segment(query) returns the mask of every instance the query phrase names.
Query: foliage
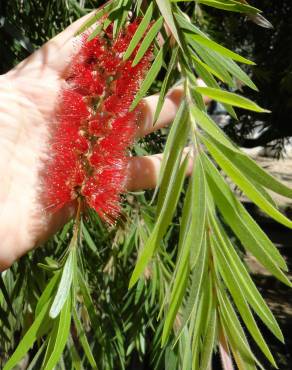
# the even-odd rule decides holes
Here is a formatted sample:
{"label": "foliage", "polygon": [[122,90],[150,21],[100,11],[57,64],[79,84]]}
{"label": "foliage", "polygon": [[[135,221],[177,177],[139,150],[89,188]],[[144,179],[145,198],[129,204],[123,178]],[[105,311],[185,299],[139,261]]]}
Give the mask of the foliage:
{"label": "foliage", "polygon": [[[286,139],[292,135],[290,121],[292,110],[292,66],[291,62],[292,56],[292,23],[287,20],[292,18],[292,6],[289,0],[262,0],[253,2],[254,6],[259,6],[274,26],[273,30],[260,28],[251,22],[247,22],[244,17],[239,18],[230,13],[222,14],[213,11],[203,14],[198,20],[202,27],[207,29],[209,33],[226,46],[252,59],[257,65],[247,70],[260,91],[256,92],[239,85],[245,95],[251,99],[255,99],[261,104],[271,110],[271,114],[264,117],[252,112],[239,111],[240,126],[233,120],[225,127],[226,131],[236,142],[245,147],[264,146],[275,140],[281,149]],[[249,134],[256,129],[259,135],[249,138]]]}
{"label": "foliage", "polygon": [[[282,333],[273,315],[258,291],[225,228],[223,222],[227,224],[242,244],[268,271],[285,284],[292,286],[285,274],[288,267],[276,248],[234,195],[225,179],[223,173],[244,192],[246,196],[273,219],[291,228],[292,222],[279,212],[268,190],[292,198],[292,191],[272,177],[248,157],[230,140],[207,114],[203,96],[207,95],[223,104],[232,117],[237,118],[236,107],[262,113],[268,112],[252,101],[234,92],[237,80],[252,89],[257,90],[249,76],[237,63],[254,64],[247,59],[215,42],[185,15],[192,15],[199,3],[220,12],[227,10],[256,16],[260,10],[235,0],[174,1],[149,1],[146,10],[142,1],[112,0],[108,10],[109,19],[114,20],[116,33],[123,27],[129,11],[142,17],[145,27],[138,29],[124,57],[128,58],[151,21],[156,21],[147,33],[149,42],[141,43],[140,56],[145,52],[161,26],[161,16],[167,26],[160,30],[166,42],[160,49],[155,45],[155,59],[133,103],[132,109],[146,93],[158,76],[162,78],[160,99],[155,117],[159,113],[168,87],[180,76],[186,93],[169,132],[165,146],[158,188],[151,202],[151,193],[128,194],[124,212],[125,216],[116,229],[106,229],[94,212],[89,211],[70,223],[43,248],[30,253],[1,276],[0,285],[1,346],[4,369],[12,369],[26,355],[31,369],[76,368],[120,369],[142,367],[145,362],[155,369],[209,369],[214,351],[219,351],[224,369],[232,369],[235,363],[239,369],[263,368],[255,356],[247,338],[247,332],[273,366],[277,366],[256,321],[260,319],[279,340],[283,341]],[[187,144],[194,159],[194,168],[189,180],[184,180],[189,158],[183,150]],[[58,5],[73,14],[81,4],[72,1]],[[138,155],[152,143],[134,147]],[[196,77],[201,77],[208,87],[198,87]],[[85,24],[85,29],[99,19],[97,12],[93,20]],[[93,36],[102,30],[99,24],[93,31]],[[63,25],[59,14],[58,23]]]}

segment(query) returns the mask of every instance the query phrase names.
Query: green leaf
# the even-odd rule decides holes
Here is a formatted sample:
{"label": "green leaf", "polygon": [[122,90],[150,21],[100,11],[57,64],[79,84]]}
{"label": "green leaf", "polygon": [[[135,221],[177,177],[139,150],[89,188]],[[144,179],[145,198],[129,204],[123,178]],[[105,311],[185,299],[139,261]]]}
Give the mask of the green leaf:
{"label": "green leaf", "polygon": [[54,323],[52,331],[50,335],[48,345],[45,356],[42,366],[42,369],[47,370],[53,370],[60,358],[66,345],[70,331],[71,321],[71,298],[69,294],[61,310],[60,314]]}
{"label": "green leaf", "polygon": [[255,103],[248,99],[233,93],[225,91],[218,89],[207,87],[197,87],[196,90],[202,94],[208,96],[213,99],[234,106],[253,111],[262,113],[266,112],[267,114],[269,111],[262,108]]}
{"label": "green leaf", "polygon": [[14,317],[15,317],[15,315],[11,300],[9,296],[8,292],[6,288],[6,286],[1,273],[0,274],[0,289],[6,302],[7,306]]}
{"label": "green leaf", "polygon": [[38,335],[39,328],[40,328],[48,313],[48,310],[50,303],[48,300],[37,317],[24,336],[18,345],[16,349],[10,358],[5,365],[3,370],[10,370],[14,368],[19,362],[27,353],[37,339]]}
{"label": "green leaf", "polygon": [[116,6],[113,10],[109,16],[109,17],[113,22],[113,37],[115,40],[128,19],[131,6],[131,0],[118,0],[120,1],[116,1]]}
{"label": "green leaf", "polygon": [[213,350],[215,343],[217,327],[217,320],[216,307],[214,303],[213,303],[208,321],[205,338],[204,339],[202,345],[201,361],[200,366],[200,370],[205,370],[209,369],[210,364],[212,357]]}
{"label": "green leaf", "polygon": [[224,47],[208,38],[204,37],[200,35],[190,35],[191,38],[196,42],[200,44],[204,47],[206,47],[215,51],[220,54],[221,54],[225,57],[230,58],[239,62],[251,65],[254,65],[255,63],[249,60],[230,50]]}
{"label": "green leaf", "polygon": [[[200,76],[207,86],[220,89],[219,88],[221,87],[219,85],[211,73],[216,74],[214,75],[218,74],[213,70],[206,64],[201,61],[193,55],[192,54],[194,65],[195,65],[195,69],[198,75]],[[237,116],[232,106],[228,104],[223,104],[223,105],[227,111],[233,118],[237,119]]]}
{"label": "green leaf", "polygon": [[225,148],[223,147],[224,143],[219,139],[215,139],[221,142],[218,145],[221,151],[225,152],[227,156],[232,157],[232,161],[239,169],[253,180],[266,188],[270,189],[276,193],[292,199],[292,189],[288,187],[284,184],[271,175],[261,167],[257,163],[242,152],[238,151],[235,153],[230,151],[231,147]]}
{"label": "green leaf", "polygon": [[227,84],[230,88],[235,88],[236,86],[230,74],[230,71],[226,69],[228,68],[223,63],[219,63],[217,59],[215,58],[214,53],[208,49],[203,47],[197,43],[190,37],[188,39],[188,43],[193,50],[198,54],[201,59],[221,77],[220,79]]}
{"label": "green leaf", "polygon": [[243,245],[248,250],[258,259],[258,261],[280,280],[289,285],[290,285],[289,281],[279,268],[287,269],[285,261],[276,248],[267,236],[261,229],[249,214],[243,206],[236,198],[216,168],[211,162],[206,155],[203,156],[204,164],[206,169],[208,184],[210,188],[217,206],[227,223],[232,229]]}
{"label": "green leaf", "polygon": [[[215,256],[215,263],[218,265],[220,273],[227,287],[230,292],[238,310],[247,328],[257,344],[262,351],[272,364],[276,367],[276,364],[272,355],[257,325],[251,312],[247,302],[241,285],[238,281],[234,275],[232,270],[221,250],[219,244],[222,240],[219,241],[213,236],[212,240],[215,241],[212,243],[213,249]],[[216,221],[214,216],[210,215],[213,231],[216,227]],[[221,234],[217,232],[216,238]]]}
{"label": "green leaf", "polygon": [[95,329],[95,335],[98,337],[102,335],[100,328],[100,324],[98,315],[96,313],[95,307],[91,296],[89,288],[88,283],[84,278],[80,270],[78,270],[78,281],[82,295],[83,301],[89,316],[90,321],[92,325]]}
{"label": "green leaf", "polygon": [[203,112],[195,106],[192,106],[190,110],[191,114],[195,120],[205,132],[218,141],[235,152],[239,150],[218,126],[205,112]]}
{"label": "green leaf", "polygon": [[73,317],[75,325],[75,326],[77,330],[78,339],[81,344],[88,361],[90,365],[93,369],[97,369],[97,365],[93,355],[89,344],[84,330],[82,326],[82,324],[79,318],[75,306],[73,309]]}
{"label": "green leaf", "polygon": [[182,102],[179,109],[177,113],[169,134],[163,155],[160,171],[158,179],[159,193],[156,213],[158,216],[160,212],[165,201],[166,195],[168,191],[171,178],[175,178],[175,176],[179,168],[188,133],[188,116],[185,102]]}
{"label": "green leaf", "polygon": [[[212,7],[227,11],[255,14],[262,12],[260,10],[247,4],[244,4],[235,0],[197,0],[198,3]],[[176,1],[185,1],[183,0],[173,0]]]}
{"label": "green leaf", "polygon": [[173,17],[173,13],[171,3],[169,0],[156,0],[156,2],[161,13],[165,21],[171,32],[171,33],[181,48],[182,47],[180,39],[176,25]]}
{"label": "green leaf", "polygon": [[257,87],[250,78],[234,61],[229,58],[224,57],[218,53],[210,50],[210,53],[217,62],[218,64],[222,66],[224,65],[227,70],[236,78],[252,89],[256,91],[258,91]]}
{"label": "green leaf", "polygon": [[[216,81],[213,76],[213,79],[211,79],[210,74],[211,76],[213,75],[223,82],[224,82],[224,77],[207,64],[205,63],[198,57],[193,53],[192,52],[192,57],[194,64],[195,62],[195,67],[196,71],[204,81],[206,84],[210,84],[210,87],[214,87],[216,86],[212,86]],[[219,89],[219,84],[218,87]]]}
{"label": "green leaf", "polygon": [[218,241],[221,237],[220,243],[221,251],[229,265],[234,275],[235,280],[238,281],[242,289],[244,295],[248,302],[257,314],[266,325],[277,338],[282,342],[284,341],[283,335],[279,326],[271,311],[262,297],[251,278],[246,268],[241,260],[237,254],[231,242],[227,236],[222,226],[218,223],[219,230],[215,230]]}
{"label": "green leaf", "polygon": [[151,2],[146,12],[137,29],[131,40],[127,49],[123,57],[124,61],[128,59],[131,55],[138,44],[139,42],[142,38],[147,28],[151,21],[153,12],[153,8],[154,6],[152,2]]}
{"label": "green leaf", "polygon": [[145,78],[141,85],[140,89],[131,105],[130,110],[130,111],[134,110],[140,101],[146,94],[148,90],[151,86],[153,82],[158,74],[162,66],[163,62],[164,49],[166,44],[163,44],[165,45],[161,48],[152,64],[152,65]]}
{"label": "green leaf", "polygon": [[167,340],[177,313],[182,301],[185,291],[190,269],[190,260],[191,246],[194,250],[193,265],[195,265],[199,257],[205,229],[206,209],[206,187],[203,169],[199,156],[198,156],[195,164],[195,168],[193,174],[193,181],[188,185],[192,187],[192,195],[190,200],[192,203],[190,225],[184,236],[179,240],[182,240],[182,244],[176,267],[175,278],[172,289],[168,312],[165,320],[162,337],[162,345],[164,345]]}
{"label": "green leaf", "polygon": [[141,60],[153,41],[163,24],[163,17],[160,17],[151,27],[146,35],[143,40],[132,63],[132,67],[136,66],[140,61]]}
{"label": "green leaf", "polygon": [[219,302],[220,313],[220,317],[225,331],[226,331],[228,338],[232,348],[236,348],[244,360],[244,364],[248,366],[252,366],[256,363],[262,370],[263,368],[255,357],[250,348],[247,340],[243,330],[237,316],[231,303],[225,291],[222,287],[222,284],[220,284],[220,289],[217,290],[217,294]]}
{"label": "green leaf", "polygon": [[259,207],[264,211],[271,217],[277,221],[290,228],[292,228],[292,222],[286,217],[282,214],[269,202],[266,199],[248,178],[242,174],[240,170],[232,163],[232,159],[224,154],[215,144],[215,143],[205,137],[202,139],[207,148],[213,157],[226,174],[231,178],[233,182],[237,184],[240,189]]}
{"label": "green leaf", "polygon": [[188,157],[186,157],[183,162],[176,174],[172,174],[169,185],[165,200],[163,204],[162,208],[157,221],[154,228],[143,249],[141,254],[139,256],[129,283],[129,288],[133,287],[133,286],[138,280],[140,276],[151,259],[161,239],[170,223],[177,204],[184,180],[187,167],[188,163]]}
{"label": "green leaf", "polygon": [[11,328],[9,320],[9,312],[5,311],[0,305],[0,323],[4,324],[3,325],[3,327],[6,327],[9,331]]}
{"label": "green leaf", "polygon": [[187,35],[188,43],[203,60],[223,77],[225,82],[232,88],[237,88],[233,80],[230,76],[230,74],[237,78],[252,89],[258,91],[257,87],[246,73],[231,59],[223,56],[217,52],[211,49],[204,47],[195,41],[194,42],[193,38]]}
{"label": "green leaf", "polygon": [[184,308],[183,309],[183,313],[180,331],[177,335],[176,341],[178,340],[188,322],[190,321],[191,317],[196,317],[196,313],[198,309],[199,304],[199,300],[201,293],[203,282],[206,275],[206,267],[207,261],[206,254],[207,256],[206,245],[206,241],[204,238],[201,248],[200,255],[195,266],[193,268],[191,272],[191,278],[189,294]]}
{"label": "green leaf", "polygon": [[90,34],[87,39],[88,42],[94,39],[101,31],[106,29],[112,22],[110,19],[105,19],[104,21],[97,25],[97,26]]}
{"label": "green leaf", "polygon": [[83,220],[81,220],[81,222],[82,236],[83,236],[85,241],[88,246],[94,253],[98,255],[99,253],[98,249],[93,240],[91,237],[90,233],[89,233]]}
{"label": "green leaf", "polygon": [[172,53],[171,58],[169,62],[167,72],[164,79],[160,89],[159,95],[159,99],[157,104],[154,116],[153,122],[156,123],[157,120],[162,109],[166,94],[167,93],[170,86],[171,78],[171,76],[175,67],[177,62],[178,48],[179,47],[175,47]]}
{"label": "green leaf", "polygon": [[30,361],[30,363],[26,370],[34,370],[38,367],[36,367],[40,358],[40,357],[45,349],[47,345],[48,340],[45,340],[39,348],[32,361]]}
{"label": "green leaf", "polygon": [[105,15],[112,9],[114,5],[114,1],[113,0],[109,0],[106,4],[102,6],[96,11],[94,15],[87,20],[79,29],[75,35],[75,36],[79,35],[85,31]]}
{"label": "green leaf", "polygon": [[[193,357],[192,361],[194,369],[200,369],[199,363],[199,359],[202,360],[202,338],[206,338],[209,328],[208,326],[212,318],[214,311],[214,306],[215,300],[214,291],[213,280],[212,276],[209,271],[204,277],[205,281],[202,287],[202,293],[200,297],[199,309],[193,317],[190,323],[190,329],[189,329],[193,336],[192,341],[192,351]],[[209,246],[206,247],[209,249]]]}
{"label": "green leaf", "polygon": [[35,318],[39,315],[42,310],[42,309],[44,306],[50,299],[52,295],[59,280],[60,272],[56,272],[50,280],[46,287],[42,293],[38,301],[35,311]]}
{"label": "green leaf", "polygon": [[58,289],[51,307],[49,315],[52,319],[56,318],[59,314],[69,295],[72,283],[74,271],[76,268],[76,251],[73,247],[70,251],[63,269],[61,279],[59,284]]}

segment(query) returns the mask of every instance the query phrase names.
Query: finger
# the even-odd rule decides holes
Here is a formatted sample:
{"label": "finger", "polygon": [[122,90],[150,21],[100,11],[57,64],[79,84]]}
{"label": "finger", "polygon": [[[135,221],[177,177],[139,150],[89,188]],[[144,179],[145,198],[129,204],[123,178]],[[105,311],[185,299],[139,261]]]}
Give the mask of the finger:
{"label": "finger", "polygon": [[182,87],[178,87],[171,90],[166,96],[162,109],[156,122],[154,122],[154,117],[159,98],[159,95],[157,94],[144,98],[141,102],[138,109],[140,113],[140,118],[139,127],[137,133],[137,137],[142,137],[152,132],[157,130],[170,124],[174,119],[183,96],[183,91]]}
{"label": "finger", "polygon": [[[127,182],[126,187],[128,191],[137,191],[141,190],[152,189],[156,187],[157,185],[163,154],[157,154],[155,155],[139,157],[132,157],[129,162]],[[188,154],[189,160],[186,175],[188,176],[191,174],[193,165],[193,158],[192,151],[189,147],[184,149],[182,161]]]}
{"label": "finger", "polygon": [[[157,130],[167,126],[173,121],[175,117],[180,104],[184,96],[183,86],[178,86],[178,87],[171,89],[166,96],[165,100],[160,113],[155,123],[154,120],[155,113],[159,99],[159,94],[152,95],[147,97],[143,99],[137,109],[140,111],[140,116],[139,127],[137,133],[137,137],[143,137]],[[206,105],[212,100],[209,97],[203,96],[203,100]],[[203,80],[197,79],[198,86],[206,86]]]}

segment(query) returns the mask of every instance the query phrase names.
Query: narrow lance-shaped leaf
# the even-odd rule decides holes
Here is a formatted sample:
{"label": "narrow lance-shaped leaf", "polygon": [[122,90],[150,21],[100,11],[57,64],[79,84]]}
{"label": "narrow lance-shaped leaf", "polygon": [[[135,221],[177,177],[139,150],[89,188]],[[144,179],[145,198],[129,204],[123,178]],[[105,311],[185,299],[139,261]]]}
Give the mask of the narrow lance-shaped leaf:
{"label": "narrow lance-shaped leaf", "polygon": [[58,270],[50,280],[40,297],[37,304],[35,311],[35,318],[39,315],[44,305],[46,304],[53,294],[60,277],[60,273]]}
{"label": "narrow lance-shaped leaf", "polygon": [[290,285],[289,281],[280,269],[279,267],[288,270],[285,261],[279,252],[267,236],[256,223],[248,213],[241,203],[238,201],[216,168],[205,154],[203,157],[204,163],[206,169],[208,184],[210,188],[217,206],[219,209],[225,220],[242,243],[244,247],[252,253],[258,260],[264,266],[280,280],[289,285]]}
{"label": "narrow lance-shaped leaf", "polygon": [[128,59],[131,55],[138,44],[140,40],[141,40],[147,28],[151,21],[153,12],[153,2],[151,2],[146,12],[137,29],[123,57],[124,61]]}
{"label": "narrow lance-shaped leaf", "polygon": [[163,24],[163,19],[161,16],[151,27],[148,32],[145,36],[140,46],[134,59],[132,63],[132,66],[136,66],[143,57],[146,52],[151,45],[153,41]]}
{"label": "narrow lance-shaped leaf", "polygon": [[252,352],[250,348],[244,332],[241,326],[240,322],[228,297],[221,283],[217,293],[219,304],[220,313],[220,317],[222,321],[223,326],[227,334],[228,340],[231,344],[231,348],[235,348],[240,354],[244,360],[244,364],[248,366],[252,366],[256,363],[262,370],[263,368],[256,358]]}
{"label": "narrow lance-shaped leaf", "polygon": [[161,48],[152,64],[152,65],[145,78],[134,100],[131,105],[130,110],[130,111],[134,110],[140,101],[146,94],[159,72],[162,66],[163,62],[163,56],[166,43],[162,48]]}
{"label": "narrow lance-shaped leaf", "polygon": [[254,65],[255,63],[224,47],[208,38],[204,37],[200,35],[191,35],[190,37],[195,41],[203,46],[211,49],[224,56],[225,57],[230,58],[239,62],[251,65]]}
{"label": "narrow lance-shaped leaf", "polygon": [[66,300],[61,310],[59,317],[55,320],[53,328],[49,338],[48,346],[46,352],[44,360],[43,359],[42,369],[46,370],[50,370],[54,369],[60,358],[66,345],[70,331],[71,317],[71,296],[69,295]]}
{"label": "narrow lance-shaped leaf", "polygon": [[231,88],[235,88],[236,86],[234,81],[232,77],[229,72],[230,72],[225,65],[226,64],[219,63],[209,50],[204,48],[200,45],[194,42],[192,38],[190,36],[187,40],[191,50],[193,49],[204,62],[221,77],[220,79],[224,82]]}
{"label": "narrow lance-shaped leaf", "polygon": [[217,326],[217,318],[216,307],[214,301],[213,302],[213,303],[208,321],[205,338],[204,338],[202,346],[202,352],[201,357],[200,370],[205,370],[209,369],[210,363],[211,363],[212,355],[214,348],[216,336]]}
{"label": "narrow lance-shaped leaf", "polygon": [[161,13],[165,21],[171,32],[171,33],[179,45],[181,46],[181,43],[179,35],[174,19],[173,15],[172,6],[170,0],[156,0],[156,2]]}
{"label": "narrow lance-shaped leaf", "polygon": [[175,47],[172,53],[171,58],[169,62],[167,72],[163,81],[159,94],[159,99],[156,108],[153,121],[155,125],[161,111],[165,98],[167,92],[170,86],[171,81],[171,77],[177,63],[178,47]]}
{"label": "narrow lance-shaped leaf", "polygon": [[[247,4],[244,4],[235,0],[198,0],[198,3],[212,7],[227,11],[235,12],[246,13],[256,14],[261,12],[260,10]],[[184,1],[182,0],[172,0],[175,1]]]}
{"label": "narrow lance-shaped leaf", "polygon": [[105,15],[112,9],[114,5],[114,1],[113,0],[109,0],[106,4],[99,8],[94,15],[87,20],[79,29],[75,35],[76,36],[84,32],[85,31],[104,16]]}
{"label": "narrow lance-shaped leaf", "polygon": [[191,111],[192,116],[202,129],[212,137],[217,140],[224,144],[227,148],[228,147],[234,151],[234,152],[238,150],[237,148],[225,134],[218,126],[206,113],[201,111],[195,106],[193,106],[190,111]]}
{"label": "narrow lance-shaped leaf", "polygon": [[177,313],[183,298],[190,269],[190,259],[191,247],[194,251],[193,264],[195,265],[199,257],[204,233],[204,226],[206,214],[206,202],[205,181],[203,169],[201,163],[200,158],[198,155],[195,165],[193,176],[193,181],[188,185],[192,187],[192,196],[190,200],[192,202],[191,209],[191,217],[189,229],[184,231],[187,234],[180,239],[183,240],[183,245],[181,246],[176,269],[175,279],[173,284],[171,297],[162,335],[162,345],[166,342],[170,332]]}
{"label": "narrow lance-shaped leaf", "polygon": [[[257,325],[251,312],[247,302],[241,286],[235,277],[232,270],[224,256],[221,250],[220,246],[222,240],[217,240],[218,233],[215,238],[214,235],[212,239],[213,241],[212,246],[214,247],[213,251],[215,255],[216,264],[218,264],[220,273],[227,287],[246,326],[252,336],[259,347],[272,364],[276,367],[276,363]],[[216,223],[215,219],[212,215],[212,228],[216,227]]]}
{"label": "narrow lance-shaped leaf", "polygon": [[162,160],[160,172],[158,178],[159,193],[156,210],[157,216],[160,213],[167,194],[171,177],[175,176],[175,172],[178,170],[184,147],[186,143],[189,125],[188,124],[188,119],[187,108],[185,102],[182,102],[177,113],[174,121],[170,130],[168,138],[165,147]]}
{"label": "narrow lance-shaped leaf", "polygon": [[[205,83],[208,87],[218,88],[219,90],[220,86],[215,79],[212,75],[211,72],[209,72],[211,68],[207,65],[194,56],[193,55],[193,60],[195,68],[195,70],[198,75]],[[237,119],[237,116],[232,106],[228,104],[223,104],[223,105],[227,111],[233,118]],[[213,69],[212,72],[218,75]]]}
{"label": "narrow lance-shaped leaf", "polygon": [[73,309],[73,317],[76,328],[77,329],[78,339],[82,346],[85,354],[90,365],[93,369],[97,369],[97,365],[93,355],[84,330],[82,326],[82,324],[78,316],[78,314],[75,307]]}
{"label": "narrow lance-shaped leaf", "polygon": [[222,239],[222,243],[220,243],[222,249],[222,253],[230,266],[236,279],[240,284],[244,294],[247,300],[256,313],[278,339],[283,342],[283,336],[280,328],[278,324],[271,311],[262,297],[251,278],[249,273],[240,258],[237,254],[231,242],[228,238],[222,226],[218,222],[218,232],[220,232]]}
{"label": "narrow lance-shaped leaf", "polygon": [[199,304],[199,300],[202,292],[202,287],[206,273],[207,257],[206,238],[204,237],[201,248],[200,255],[197,261],[197,263],[192,269],[190,273],[191,274],[190,281],[189,286],[190,284],[190,289],[188,293],[188,297],[186,302],[182,311],[182,319],[180,331],[178,332],[177,337],[175,343],[176,343],[185,327],[192,317],[196,317]]}
{"label": "narrow lance-shaped leaf", "polygon": [[236,94],[218,89],[214,88],[206,87],[197,87],[196,90],[202,94],[208,96],[213,99],[234,106],[253,111],[262,113],[266,112],[266,113],[270,112],[267,110],[262,108],[255,103],[248,99]]}
{"label": "narrow lance-shaped leaf", "polygon": [[269,189],[288,198],[292,198],[292,189],[282,183],[273,176],[266,171],[256,163],[253,159],[249,158],[246,154],[240,151],[234,152],[232,147],[225,148],[225,142],[223,142],[218,138],[213,138],[220,142],[216,143],[222,152],[226,153],[226,155],[232,157],[232,162],[244,173],[256,182]]}
{"label": "narrow lance-shaped leaf", "polygon": [[47,301],[43,307],[39,314],[24,336],[21,340],[16,349],[12,355],[6,363],[3,370],[8,370],[13,369],[28,352],[30,348],[31,348],[38,337],[38,331],[44,321],[48,315],[48,309],[51,301]]}
{"label": "narrow lance-shaped leaf", "polygon": [[188,163],[188,157],[186,157],[183,162],[176,175],[177,176],[172,176],[163,206],[160,213],[157,221],[153,230],[144,247],[142,252],[139,257],[130,280],[129,287],[131,288],[137,281],[147,265],[151,259],[157,247],[159,242],[164,234],[173,216],[181,191],[184,180],[187,167]]}
{"label": "narrow lance-shaped leaf", "polygon": [[69,295],[73,278],[73,274],[76,267],[76,249],[73,247],[70,251],[63,269],[62,276],[59,284],[58,289],[50,310],[50,318],[56,318],[59,314]]}
{"label": "narrow lance-shaped leaf", "polygon": [[271,203],[267,201],[265,197],[257,190],[253,183],[251,183],[247,177],[242,174],[238,168],[232,163],[232,159],[226,156],[220,151],[218,147],[208,139],[206,137],[202,138],[202,139],[207,148],[214,158],[219,165],[224,171],[254,203],[266,212],[269,216],[273,218],[277,221],[288,227],[292,228],[292,221],[291,221],[277,210]]}

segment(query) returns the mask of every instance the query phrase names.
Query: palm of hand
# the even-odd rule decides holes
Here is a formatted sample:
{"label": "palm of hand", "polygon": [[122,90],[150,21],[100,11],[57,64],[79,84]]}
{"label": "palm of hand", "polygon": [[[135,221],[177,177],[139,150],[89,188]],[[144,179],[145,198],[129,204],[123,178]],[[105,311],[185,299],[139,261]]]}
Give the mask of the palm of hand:
{"label": "palm of hand", "polygon": [[[55,112],[60,90],[64,86],[66,73],[71,57],[76,51],[78,44],[73,36],[83,23],[86,16],[73,24],[8,73],[0,77],[0,205],[0,271],[9,267],[14,261],[46,239],[55,232],[74,215],[76,207],[73,203],[55,213],[50,213],[43,209],[40,198],[40,194],[43,189],[41,181],[45,160],[49,155],[49,142],[50,134],[56,121]],[[157,129],[170,123],[174,117],[183,91],[179,88],[172,90],[167,97],[160,115],[154,128],[153,117],[159,96],[151,96],[145,99],[139,108],[141,112],[141,121],[139,125],[138,135],[143,136]],[[127,186],[129,190],[135,190],[154,187],[161,159],[161,155],[133,158],[130,162]]]}
{"label": "palm of hand", "polygon": [[74,204],[52,215],[42,209],[39,197],[41,185],[41,173],[44,160],[48,155],[48,141],[50,132],[55,122],[54,114],[59,92],[64,82],[65,70],[71,55],[74,51],[72,36],[74,29],[70,28],[49,42],[27,59],[7,74],[1,77],[0,128],[1,155],[0,160],[0,173],[1,177],[0,196],[1,205],[0,212],[0,238],[1,242],[0,257],[0,269],[2,270],[11,265],[13,261],[53,233],[74,213]]}

